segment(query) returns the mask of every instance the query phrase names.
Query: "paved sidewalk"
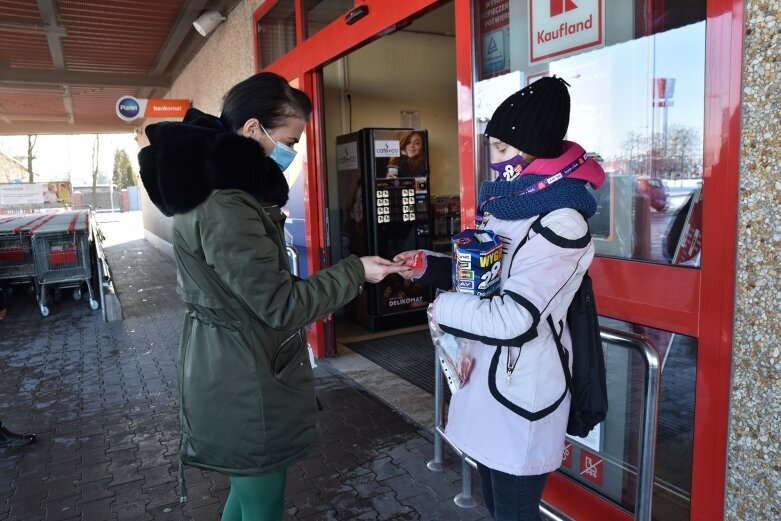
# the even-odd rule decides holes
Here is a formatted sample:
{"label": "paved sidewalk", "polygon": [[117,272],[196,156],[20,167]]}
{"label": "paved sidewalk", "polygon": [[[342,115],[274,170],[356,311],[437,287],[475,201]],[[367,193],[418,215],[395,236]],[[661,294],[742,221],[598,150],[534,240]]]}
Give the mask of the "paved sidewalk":
{"label": "paved sidewalk", "polygon": [[[67,292],[46,319],[39,315],[33,295],[18,292],[10,298],[7,320],[0,321],[0,418],[13,431],[38,433],[38,442],[20,450],[0,452],[0,521],[69,520],[218,520],[228,491],[228,480],[219,474],[189,468],[186,473],[190,503],[181,509],[177,500],[178,440],[176,362],[182,307],[175,293],[175,270],[173,261],[141,239],[107,248],[126,320],[107,324],[84,302],[73,302]],[[433,449],[430,436],[324,362],[317,370],[318,394],[326,410],[320,414],[321,443],[312,455],[289,470],[285,520],[488,520],[484,508],[462,510],[451,502],[462,484],[458,472],[432,473],[425,468]]]}

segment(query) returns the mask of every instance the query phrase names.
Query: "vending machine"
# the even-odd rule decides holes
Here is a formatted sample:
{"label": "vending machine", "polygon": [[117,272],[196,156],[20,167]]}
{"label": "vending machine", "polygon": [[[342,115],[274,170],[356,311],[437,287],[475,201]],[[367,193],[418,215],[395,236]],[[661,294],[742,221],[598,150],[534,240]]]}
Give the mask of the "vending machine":
{"label": "vending machine", "polygon": [[[339,203],[342,217],[340,238],[341,254],[376,255],[389,259],[401,252],[417,249],[431,249],[430,229],[428,140],[426,130],[365,128],[353,133],[337,137],[337,170],[339,178]],[[394,274],[377,284],[367,284],[365,292],[348,306],[348,313],[354,321],[372,330],[377,331],[425,323],[425,311],[431,300],[431,290],[426,286],[408,281]]]}

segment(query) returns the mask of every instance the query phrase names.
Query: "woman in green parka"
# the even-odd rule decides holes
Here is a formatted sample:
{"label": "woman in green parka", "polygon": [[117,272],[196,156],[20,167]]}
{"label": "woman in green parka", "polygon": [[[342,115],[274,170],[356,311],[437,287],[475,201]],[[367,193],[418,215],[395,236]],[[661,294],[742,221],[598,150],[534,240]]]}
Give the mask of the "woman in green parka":
{"label": "woman in green parka", "polygon": [[286,468],[304,456],[317,440],[316,409],[313,375],[308,355],[304,326],[344,306],[361,292],[364,281],[378,282],[388,274],[407,270],[379,257],[350,257],[303,280],[292,275],[285,250],[282,207],[287,203],[289,187],[283,173],[296,155],[292,147],[298,142],[312,109],[307,95],[273,73],[259,73],[234,86],[226,95],[219,119],[191,108],[181,123],[165,122],[146,127],[150,144],[139,152],[142,180],[151,200],[165,214],[173,217],[173,243],[177,266],[177,290],[186,307],[178,364],[179,376],[181,437],[180,458],[183,464],[224,473],[230,477],[231,489],[223,514],[222,521],[276,521],[282,518]]}

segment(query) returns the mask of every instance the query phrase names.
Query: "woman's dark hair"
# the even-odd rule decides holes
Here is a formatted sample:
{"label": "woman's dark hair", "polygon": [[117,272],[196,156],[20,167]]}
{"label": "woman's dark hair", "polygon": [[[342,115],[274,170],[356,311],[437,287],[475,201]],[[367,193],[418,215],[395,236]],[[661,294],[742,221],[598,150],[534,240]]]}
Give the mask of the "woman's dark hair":
{"label": "woman's dark hair", "polygon": [[227,129],[233,132],[238,131],[249,119],[256,118],[267,129],[277,128],[284,123],[285,118],[292,117],[298,117],[307,120],[312,112],[312,105],[310,99],[304,92],[290,86],[284,78],[276,74],[268,72],[261,72],[233,86],[225,96],[220,118]]}

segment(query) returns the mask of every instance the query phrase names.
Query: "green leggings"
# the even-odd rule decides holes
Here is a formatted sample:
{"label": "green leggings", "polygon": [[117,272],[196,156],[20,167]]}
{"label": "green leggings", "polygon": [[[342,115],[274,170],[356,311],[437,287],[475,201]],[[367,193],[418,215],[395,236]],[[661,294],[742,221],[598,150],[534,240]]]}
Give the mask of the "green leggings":
{"label": "green leggings", "polygon": [[283,516],[284,500],[284,493],[287,473],[285,469],[276,472],[257,476],[251,476],[229,477],[231,488],[222,516],[221,521],[281,521]]}

